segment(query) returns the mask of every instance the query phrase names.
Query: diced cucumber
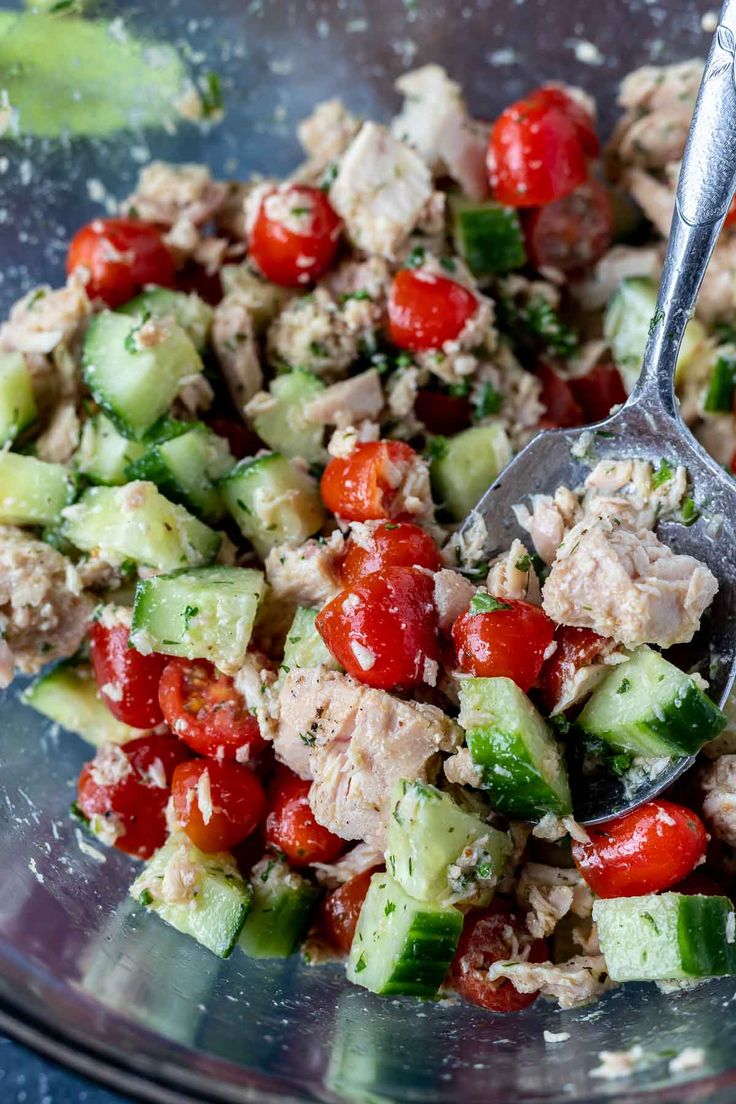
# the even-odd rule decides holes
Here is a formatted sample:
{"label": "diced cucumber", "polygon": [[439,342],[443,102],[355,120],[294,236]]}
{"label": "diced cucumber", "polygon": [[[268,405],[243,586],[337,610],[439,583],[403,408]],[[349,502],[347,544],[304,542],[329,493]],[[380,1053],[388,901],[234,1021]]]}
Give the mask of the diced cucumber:
{"label": "diced cucumber", "polygon": [[252,958],[286,958],[293,952],[305,934],[317,897],[317,888],[305,878],[290,869],[287,863],[281,859],[266,856],[252,868],[250,882],[253,892],[253,904],[240,935],[239,944],[242,950]]}
{"label": "diced cucumber", "polygon": [[195,293],[178,292],[164,287],[150,287],[118,309],[119,313],[141,317],[149,316],[158,319],[170,317],[186,332],[197,350],[201,352],[207,345],[213,317],[213,308]]}
{"label": "diced cucumber", "polygon": [[242,665],[250,639],[257,608],[265,588],[263,574],[256,570],[220,565],[160,575],[138,582],[132,619],[131,642],[142,653],[158,652],[190,659],[207,659],[225,673],[235,672]]}
{"label": "diced cucumber", "polygon": [[451,438],[436,438],[434,442],[434,456],[431,463],[431,480],[436,499],[456,522],[464,519],[511,459],[512,449],[505,429],[501,423],[493,423],[468,429]]}
{"label": "diced cucumber", "polygon": [[[226,853],[206,854],[195,847],[182,832],[171,836],[164,846],[155,853],[131,887],[129,892],[140,904],[159,915],[162,919],[181,932],[190,936],[221,958],[227,958],[235,947],[252,902],[253,892],[249,884],[242,878],[232,857]],[[194,879],[189,899],[166,902],[166,875],[172,865],[181,873],[185,872]],[[170,881],[185,881],[180,877]]]}
{"label": "diced cucumber", "polygon": [[0,446],[14,439],[36,420],[37,410],[30,377],[23,355],[18,352],[0,354]]}
{"label": "diced cucumber", "polygon": [[298,606],[285,640],[283,662],[282,667],[290,669],[324,667],[331,670],[341,670],[339,665],[327,648],[315,626],[315,622],[318,610]]}
{"label": "diced cucumber", "polygon": [[121,487],[96,487],[88,489],[77,503],[64,511],[62,535],[82,551],[97,551],[114,562],[128,559],[160,571],[172,571],[185,566],[198,566],[209,563],[215,558],[220,544],[220,535],[189,514],[184,508],[169,501],[150,482],[134,482]]}
{"label": "diced cucumber", "polygon": [[23,525],[54,525],[60,521],[63,509],[74,499],[74,484],[67,469],[63,465],[41,461],[31,456],[8,452],[0,452],[0,523]]}
{"label": "diced cucumber", "polygon": [[67,662],[40,676],[24,692],[21,698],[24,702],[52,721],[75,733],[96,748],[106,743],[123,744],[142,735],[142,731],[122,723],[115,718],[99,694],[93,672],[88,664]]}
{"label": "diced cucumber", "polygon": [[479,768],[493,808],[510,816],[533,821],[549,812],[564,816],[573,812],[567,770],[561,747],[539,713],[528,698],[510,678],[491,678],[462,678],[459,691],[461,710],[458,720],[466,732],[467,744],[474,762]]}
{"label": "diced cucumber", "polygon": [[111,421],[101,412],[87,420],[82,431],[80,443],[74,458],[75,469],[83,474],[92,482],[104,485],[121,485],[126,482],[126,467],[145,453],[145,447],[139,443],[128,439],[119,433]]}
{"label": "diced cucumber", "polygon": [[472,273],[479,278],[504,273],[523,267],[526,262],[526,252],[521,224],[517,211],[494,201],[479,203],[457,198],[450,201],[453,221],[453,236],[456,251],[466,262]]}
{"label": "diced cucumber", "polygon": [[[611,344],[614,359],[621,373],[627,391],[632,391],[638,379],[650,328],[655,318],[657,293],[656,284],[648,277],[631,277],[623,280],[607,306],[604,318],[604,335]],[[676,376],[678,381],[692,361],[695,351],[705,340],[707,335],[701,323],[693,318],[687,325],[678,358]]]}
{"label": "diced cucumber", "polygon": [[579,716],[578,723],[583,731],[619,747],[644,756],[678,756],[694,754],[726,727],[727,718],[707,697],[692,678],[647,646],[637,648],[628,660],[612,668],[595,690]]}
{"label": "diced cucumber", "polygon": [[406,892],[416,900],[483,905],[490,903],[497,882],[502,875],[511,850],[509,836],[461,810],[450,797],[433,786],[416,781],[400,780],[394,791],[386,855],[387,869]]}
{"label": "diced cucumber", "polygon": [[126,477],[132,480],[139,479],[152,481],[171,501],[178,502],[206,521],[217,522],[224,516],[225,508],[221,492],[214,484],[231,470],[235,463],[227,441],[202,424],[194,423],[192,427],[154,445],[126,468]]}
{"label": "diced cucumber", "polygon": [[316,482],[301,468],[278,452],[241,462],[219,482],[226,505],[244,536],[250,540],[259,555],[265,558],[272,547],[281,543],[299,544],[319,530],[325,520],[325,512]]}
{"label": "diced cucumber", "polygon": [[82,359],[84,378],[96,400],[121,432],[132,439],[140,440],[159,418],[168,411],[184,379],[201,373],[203,366],[197,350],[184,329],[171,320],[160,320],[161,340],[149,346],[139,340],[143,319],[109,311],[105,311],[92,317],[85,336]]}
{"label": "diced cucumber", "polygon": [[669,892],[644,896],[595,900],[592,917],[597,926],[600,945],[610,977],[617,982],[636,980],[668,980],[724,976],[736,973],[736,920],[733,903],[727,897],[692,895]]}
{"label": "diced cucumber", "polygon": [[729,355],[722,355],[717,358],[713,368],[704,402],[704,408],[707,412],[732,414],[736,395],[736,357]]}
{"label": "diced cucumber", "polygon": [[347,965],[347,977],[353,983],[380,994],[400,994],[431,996],[437,992],[455,952],[462,929],[462,914],[455,908],[413,900],[392,877],[385,873],[378,873],[373,876],[361,910]]}
{"label": "diced cucumber", "polygon": [[326,389],[323,381],[306,370],[297,368],[272,380],[269,389],[273,403],[254,416],[253,423],[256,432],[270,448],[288,457],[301,457],[310,462],[318,462],[324,457],[325,451],[323,443],[324,426],[307,422],[304,416],[304,409],[309,401]]}

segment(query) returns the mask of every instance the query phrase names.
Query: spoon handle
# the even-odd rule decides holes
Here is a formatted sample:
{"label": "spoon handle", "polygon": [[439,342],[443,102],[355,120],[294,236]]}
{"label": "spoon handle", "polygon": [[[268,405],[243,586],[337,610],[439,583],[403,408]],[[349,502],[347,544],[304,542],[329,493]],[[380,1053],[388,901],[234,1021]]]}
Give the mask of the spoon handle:
{"label": "spoon handle", "polygon": [[704,275],[736,188],[736,0],[725,0],[704,72],[690,128],[679,179],[670,234],[655,315],[652,320],[640,378],[631,401],[639,404],[651,402],[653,410],[662,407],[671,415],[679,417],[674,388],[674,377],[678,351]]}

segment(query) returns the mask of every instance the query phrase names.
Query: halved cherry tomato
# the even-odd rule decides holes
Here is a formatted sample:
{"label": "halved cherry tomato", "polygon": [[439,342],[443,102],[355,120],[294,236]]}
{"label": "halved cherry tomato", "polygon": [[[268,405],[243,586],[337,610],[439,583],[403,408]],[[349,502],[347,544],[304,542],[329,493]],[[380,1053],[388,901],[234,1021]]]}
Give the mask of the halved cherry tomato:
{"label": "halved cherry tomato", "polygon": [[309,803],[310,781],[302,779],[283,766],[279,766],[269,788],[268,800],[269,810],[266,822],[266,839],[269,845],[282,851],[293,865],[304,866],[314,862],[332,863],[346,850],[346,841],[337,836],[316,821]]}
{"label": "halved cherry tomato", "polygon": [[582,407],[585,422],[601,421],[608,417],[612,407],[626,401],[627,395],[619,370],[614,364],[599,364],[584,376],[571,379],[569,383],[578,404]]}
{"label": "halved cherry tomato", "polygon": [[438,349],[446,342],[456,340],[466,324],[478,311],[478,301],[475,295],[462,285],[448,278],[419,269],[401,269],[394,278],[388,301],[389,335],[392,342],[400,348],[415,351]]}
{"label": "halved cherry tomato", "polygon": [[97,620],[90,629],[90,647],[92,664],[100,694],[113,715],[123,723],[142,729],[154,728],[164,720],[158,698],[158,687],[162,672],[168,661],[168,657],[155,653],[144,655],[129,646],[129,629],[124,625],[105,626]]}
{"label": "halved cherry tomato", "polygon": [[134,219],[110,218],[94,220],[80,229],[72,239],[68,251],[66,267],[68,275],[79,269],[85,269],[90,275],[86,287],[89,298],[101,298],[109,307],[116,308],[131,298],[147,283],[170,287],[175,283],[174,259],[162,240],[162,232],[156,225]]}
{"label": "halved cherry tomato", "polygon": [[575,396],[570,382],[564,379],[547,363],[541,363],[536,371],[542,385],[541,400],[547,410],[540,421],[540,426],[544,428],[567,428],[584,424],[584,417],[582,409]]}
{"label": "halved cherry tomato", "polygon": [[[527,994],[518,992],[510,981],[503,979],[487,980],[488,969],[495,963],[512,959],[518,937],[524,932],[524,921],[502,898],[496,898],[488,909],[473,910],[466,915],[463,931],[450,970],[450,976],[455,987],[466,1000],[478,1006],[494,1012],[516,1012],[528,1007],[537,999],[537,992]],[[528,963],[541,963],[550,960],[545,940],[535,939],[529,945]]]}
{"label": "halved cherry tomato", "polygon": [[330,267],[338,249],[341,226],[340,219],[331,206],[327,197],[320,189],[305,185],[287,184],[267,194],[262,202],[249,236],[249,254],[263,275],[272,282],[287,287],[303,286],[316,280]]}
{"label": "halved cherry tomato", "polygon": [[320,911],[320,927],[333,947],[346,954],[350,951],[360,912],[369,888],[371,879],[375,872],[375,868],[357,875],[334,890],[325,898]]}
{"label": "halved cherry tomato", "polygon": [[544,662],[545,653],[554,639],[555,625],[542,609],[524,601],[503,599],[496,610],[474,613],[472,607],[454,621],[452,632],[457,667],[461,672],[478,677],[506,677],[511,679],[526,693],[535,682]]}
{"label": "halved cherry tomato", "polygon": [[172,781],[172,792],[175,815],[183,829],[196,846],[207,853],[229,850],[252,834],[258,827],[265,815],[266,799],[260,781],[252,771],[236,763],[197,759],[179,765],[175,770]]}
{"label": "halved cherry tomato", "polygon": [[606,638],[589,629],[569,626],[557,626],[555,630],[556,650],[543,664],[536,683],[543,703],[548,712],[552,712],[562,697],[565,687],[574,676],[577,670],[594,662],[605,648],[608,642]]}
{"label": "halved cherry tomato", "polygon": [[539,207],[566,196],[584,183],[587,177],[586,154],[577,115],[571,111],[569,104],[563,106],[556,95],[538,89],[528,97],[509,106],[494,123],[491,131],[488,154],[489,177],[494,196],[499,202],[516,207]]}
{"label": "halved cherry tomato", "polygon": [[414,406],[415,415],[424,425],[430,433],[451,436],[470,426],[472,416],[472,410],[470,402],[466,397],[445,392],[423,389],[418,392]]}
{"label": "halved cherry tomato", "polygon": [[103,745],[92,760],[83,767],[77,786],[77,803],[82,814],[90,820],[93,829],[102,840],[137,858],[149,858],[165,841],[167,834],[165,810],[170,794],[170,783],[176,767],[189,757],[186,748],[170,734],[141,737],[122,746]]}
{"label": "halved cherry tomato", "polygon": [[369,535],[362,536],[359,543],[353,535],[348,536],[341,565],[341,578],[344,585],[349,586],[368,575],[388,567],[422,567],[434,572],[440,570],[441,562],[437,547],[432,537],[418,526],[407,522],[384,522],[377,525]]}
{"label": "halved cherry tomato", "polygon": [[159,702],[167,723],[171,729],[182,741],[199,754],[223,760],[249,760],[255,758],[265,747],[256,718],[250,713],[242,696],[235,688],[232,678],[220,672],[206,660],[188,660],[175,658],[169,660],[162,674],[159,686]]}
{"label": "halved cherry tomato", "polygon": [[525,234],[529,256],[535,268],[554,268],[566,273],[577,273],[593,265],[610,247],[613,228],[613,215],[610,197],[606,187],[594,180],[589,180],[573,192],[530,213],[525,221]]}
{"label": "halved cherry tomato", "polygon": [[322,476],[320,489],[324,503],[330,511],[347,521],[363,521],[389,519],[396,515],[395,506],[405,479],[421,462],[416,451],[404,442],[392,440],[361,443],[346,457],[335,457],[329,461]]}
{"label": "halved cherry tomato", "polygon": [[420,569],[405,567],[390,567],[365,577],[333,598],[317,615],[316,626],[328,648],[348,673],[364,684],[381,689],[407,688],[432,679],[428,675],[434,666],[435,674],[441,657],[432,577]]}
{"label": "halved cherry tomato", "polygon": [[604,824],[587,828],[590,843],[572,842],[573,857],[580,873],[597,896],[607,898],[636,896],[664,891],[685,878],[698,864],[704,856],[708,839],[706,829],[698,816],[684,806],[658,799],[645,804],[622,817]]}

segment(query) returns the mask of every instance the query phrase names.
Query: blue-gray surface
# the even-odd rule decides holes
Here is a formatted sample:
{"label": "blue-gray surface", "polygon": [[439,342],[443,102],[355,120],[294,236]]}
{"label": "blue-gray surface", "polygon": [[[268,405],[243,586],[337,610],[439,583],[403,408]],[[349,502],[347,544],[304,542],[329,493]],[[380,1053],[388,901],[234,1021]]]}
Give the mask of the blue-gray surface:
{"label": "blue-gray surface", "polygon": [[83,1078],[69,1072],[5,1037],[0,1036],[0,1100],[5,1104],[133,1104],[129,1100],[106,1090]]}

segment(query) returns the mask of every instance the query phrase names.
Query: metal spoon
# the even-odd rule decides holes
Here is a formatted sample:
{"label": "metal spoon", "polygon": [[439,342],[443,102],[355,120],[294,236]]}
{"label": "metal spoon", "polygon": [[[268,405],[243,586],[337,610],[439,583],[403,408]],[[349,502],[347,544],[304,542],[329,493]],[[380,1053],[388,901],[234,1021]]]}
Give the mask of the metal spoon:
{"label": "metal spoon", "polygon": [[[583,483],[588,468],[570,450],[584,433],[591,433],[597,459],[633,458],[684,465],[690,477],[694,500],[705,515],[689,527],[673,522],[661,523],[658,536],[678,553],[689,554],[706,563],[719,582],[719,592],[696,637],[692,663],[709,679],[709,696],[723,708],[736,675],[736,482],[706,453],[681,420],[674,388],[677,354],[705,272],[736,187],[736,0],[726,0],[705,68],[685,151],[660,289],[638,384],[624,406],[613,416],[586,429],[546,431],[531,441],[495,481],[463,524],[459,533],[467,532],[481,514],[487,529],[484,560],[505,551],[515,537],[526,538],[511,507],[534,493],[553,493],[561,484],[573,489]],[[594,824],[621,815],[660,793],[694,763],[694,756],[674,760],[661,774],[629,793],[612,775],[601,782],[591,778],[576,789],[575,814],[582,823]]]}

